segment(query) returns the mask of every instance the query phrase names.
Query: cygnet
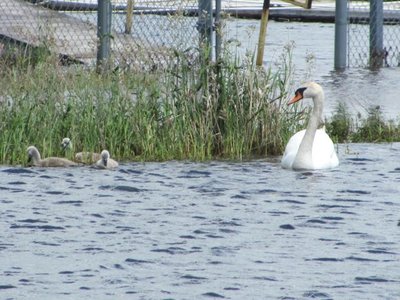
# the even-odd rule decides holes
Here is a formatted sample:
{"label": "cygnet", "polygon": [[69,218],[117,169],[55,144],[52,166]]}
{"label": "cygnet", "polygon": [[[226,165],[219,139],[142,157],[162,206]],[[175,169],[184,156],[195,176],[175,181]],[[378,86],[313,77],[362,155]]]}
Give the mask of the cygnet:
{"label": "cygnet", "polygon": [[96,167],[104,169],[110,169],[117,168],[119,164],[118,163],[118,162],[111,158],[109,153],[107,150],[103,150],[101,153],[101,159],[98,160],[95,165]]}
{"label": "cygnet", "polygon": [[41,156],[38,150],[35,146],[30,146],[27,148],[28,158],[28,162],[32,162],[33,166],[40,167],[65,167],[78,166],[78,164],[74,162],[64,158],[54,157],[49,157],[41,160]]}
{"label": "cygnet", "polygon": [[[88,163],[90,164],[96,162],[100,159],[101,159],[101,155],[99,153],[91,152],[79,152],[75,154],[75,161],[77,162],[84,163]],[[71,139],[67,137],[63,139],[61,145],[64,150],[72,150],[72,141],[70,140]]]}

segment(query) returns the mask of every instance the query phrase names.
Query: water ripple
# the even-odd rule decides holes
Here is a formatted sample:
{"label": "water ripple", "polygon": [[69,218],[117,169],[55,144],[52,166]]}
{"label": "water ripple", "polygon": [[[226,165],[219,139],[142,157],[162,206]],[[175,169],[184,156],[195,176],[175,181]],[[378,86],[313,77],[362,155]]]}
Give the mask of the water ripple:
{"label": "water ripple", "polygon": [[4,284],[6,285],[0,285],[0,290],[5,289],[11,289],[16,288],[18,287],[8,284]]}
{"label": "water ripple", "polygon": [[104,186],[99,186],[99,189],[104,190],[120,191],[125,192],[131,192],[136,193],[145,191],[145,190],[130,186],[123,186],[117,185],[119,186],[102,185]]}
{"label": "water ripple", "polygon": [[165,253],[173,255],[180,254],[187,254],[197,252],[199,251],[189,251],[183,248],[177,247],[168,247],[170,248],[153,249],[150,251],[160,253]]}
{"label": "water ripple", "polygon": [[345,260],[343,259],[334,258],[328,257],[322,257],[320,258],[306,259],[306,261],[313,261],[330,262],[342,262]]}
{"label": "water ripple", "polygon": [[184,175],[178,176],[178,178],[189,178],[193,179],[200,178],[205,178],[210,177],[212,173],[208,171],[191,170],[182,172]]}
{"label": "water ripple", "polygon": [[348,256],[350,257],[346,257],[346,260],[350,260],[364,262],[377,262],[380,260],[366,258],[353,256]]}
{"label": "water ripple", "polygon": [[361,195],[368,195],[372,193],[368,191],[358,190],[353,190],[349,189],[347,190],[340,190],[337,192],[341,193]]}
{"label": "water ripple", "polygon": [[9,227],[12,229],[37,229],[45,231],[63,230],[65,229],[65,228],[61,226],[43,225],[18,225],[14,224]]}
{"label": "water ripple", "polygon": [[55,204],[64,205],[64,204],[77,206],[81,206],[83,203],[83,201],[79,200],[61,200],[63,201],[59,201],[55,202]]}
{"label": "water ripple", "polygon": [[147,264],[154,263],[148,260],[135,259],[129,258],[125,260],[125,262],[132,265],[136,265]]}
{"label": "water ripple", "polygon": [[14,192],[12,193],[17,193],[24,192],[25,190],[20,188],[8,187],[0,186],[0,190]]}
{"label": "water ripple", "polygon": [[11,181],[13,182],[8,182],[8,184],[13,185],[26,185],[26,182],[18,181]]}
{"label": "water ripple", "polygon": [[175,162],[125,163],[115,172],[98,172],[88,167],[67,169],[1,168],[0,189],[1,193],[0,252],[3,258],[0,290],[3,299],[28,299],[34,295],[39,299],[72,298],[183,299],[361,299],[399,299],[399,235],[400,177],[393,163],[400,152],[400,144],[366,144],[350,146],[362,155],[362,160],[352,159],[355,155],[339,150],[341,164],[336,170],[297,172],[281,169],[278,159],[272,162],[268,160],[233,162]]}
{"label": "water ripple", "polygon": [[314,298],[329,299],[333,299],[328,294],[314,290],[310,290],[312,291],[308,291],[303,294],[303,297],[314,299]]}
{"label": "water ripple", "polygon": [[36,173],[36,172],[30,169],[25,168],[21,168],[15,167],[17,168],[9,168],[1,170],[1,172],[7,173],[10,174],[32,174]]}
{"label": "water ripple", "polygon": [[281,227],[279,228],[289,230],[294,230],[295,228],[293,225],[289,224],[284,224],[279,226]]}
{"label": "water ripple", "polygon": [[189,280],[191,284],[197,284],[201,281],[209,279],[206,277],[197,276],[193,275],[187,274],[180,277],[182,279]]}
{"label": "water ripple", "polygon": [[369,277],[355,277],[355,281],[362,284],[382,283],[391,282],[397,282],[399,281],[391,280],[375,276],[371,276]]}
{"label": "water ripple", "polygon": [[208,293],[203,293],[202,296],[213,298],[218,298],[222,299],[226,298],[224,296],[214,292],[206,292]]}

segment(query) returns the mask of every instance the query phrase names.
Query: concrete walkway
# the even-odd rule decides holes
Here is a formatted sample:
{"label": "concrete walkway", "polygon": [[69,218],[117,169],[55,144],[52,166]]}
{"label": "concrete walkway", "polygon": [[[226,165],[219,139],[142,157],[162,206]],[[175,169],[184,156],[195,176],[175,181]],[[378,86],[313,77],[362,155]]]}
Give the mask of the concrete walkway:
{"label": "concrete walkway", "polygon": [[[35,4],[22,0],[0,0],[0,46],[6,42],[11,42],[23,45],[27,45],[35,47],[40,46],[45,46],[52,52],[58,54],[62,59],[71,60],[88,64],[92,64],[96,61],[98,39],[96,26],[61,12],[52,10],[41,5]],[[121,53],[121,49],[135,49],[136,45],[132,36],[115,33],[111,48],[117,53]]]}
{"label": "concrete walkway", "polygon": [[[91,58],[96,57],[97,41],[97,31],[96,27],[65,14],[41,7],[22,0],[2,0],[0,3],[0,40],[10,41],[33,46],[46,45],[50,50],[60,54],[61,56],[72,57],[78,60],[84,61]],[[76,46],[76,41],[79,41],[79,47]]]}

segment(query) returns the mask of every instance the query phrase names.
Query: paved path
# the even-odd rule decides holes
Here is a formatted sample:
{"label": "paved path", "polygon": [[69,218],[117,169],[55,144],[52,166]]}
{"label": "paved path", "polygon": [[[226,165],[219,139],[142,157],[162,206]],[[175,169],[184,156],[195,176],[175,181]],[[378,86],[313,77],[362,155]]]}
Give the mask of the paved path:
{"label": "paved path", "polygon": [[[95,25],[89,23],[61,12],[56,11],[21,0],[0,0],[0,41],[10,41],[25,45],[36,46],[40,46],[44,45],[54,53],[58,53],[61,57],[76,60],[88,64],[92,64],[95,62],[97,53],[97,29]],[[134,48],[134,44],[133,37],[121,34],[112,42],[112,48],[117,50],[117,54],[122,49],[127,47]]]}
{"label": "paved path", "polygon": [[[54,11],[20,0],[0,0],[0,39],[6,39],[29,45],[38,46],[44,44],[52,50],[59,54],[75,58],[81,60],[92,58],[96,56],[97,31],[96,27],[59,12]],[[76,46],[76,42],[79,41],[79,47]],[[71,39],[75,42],[71,44]]]}

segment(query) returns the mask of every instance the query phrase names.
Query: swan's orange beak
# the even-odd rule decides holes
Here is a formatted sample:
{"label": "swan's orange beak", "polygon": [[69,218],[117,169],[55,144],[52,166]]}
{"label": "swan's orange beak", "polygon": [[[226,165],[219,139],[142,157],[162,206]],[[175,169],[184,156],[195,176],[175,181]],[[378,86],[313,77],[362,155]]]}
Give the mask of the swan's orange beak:
{"label": "swan's orange beak", "polygon": [[303,94],[299,92],[296,92],[294,97],[289,101],[287,105],[290,105],[294,103],[299,101],[299,100],[303,99]]}

